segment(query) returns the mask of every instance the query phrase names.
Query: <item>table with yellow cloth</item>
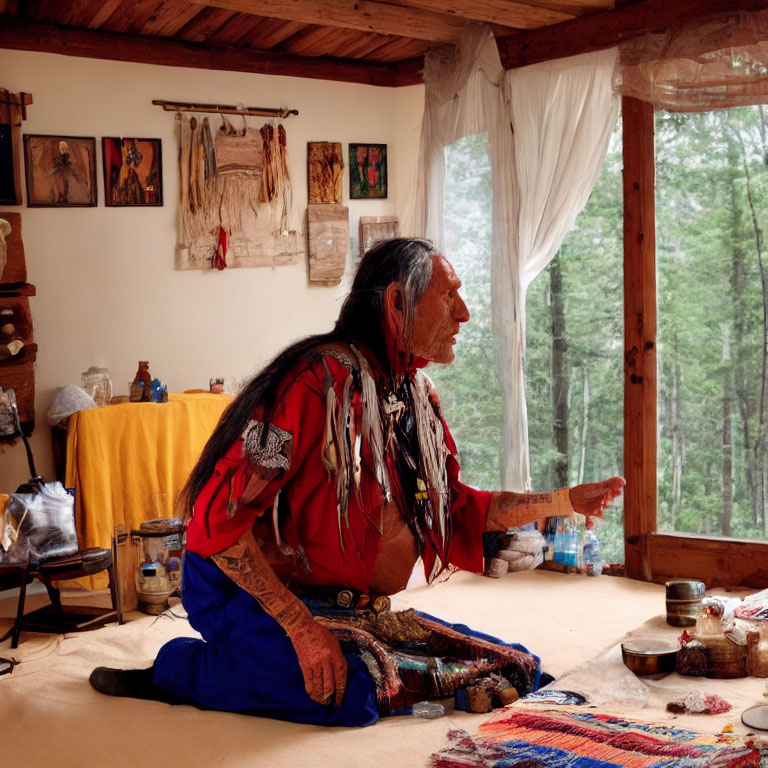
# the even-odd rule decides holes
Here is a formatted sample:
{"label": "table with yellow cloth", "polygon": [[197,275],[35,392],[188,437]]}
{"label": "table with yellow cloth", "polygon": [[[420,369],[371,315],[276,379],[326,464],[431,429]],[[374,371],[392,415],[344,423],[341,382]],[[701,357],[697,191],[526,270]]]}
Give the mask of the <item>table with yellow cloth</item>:
{"label": "table with yellow cloth", "polygon": [[[126,403],[81,411],[71,416],[68,431],[65,485],[75,488],[75,518],[81,548],[110,547],[115,525],[124,525],[129,529],[137,529],[145,520],[174,517],[174,501],[231,398],[227,396],[202,392],[191,394],[170,393],[168,403]],[[91,577],[91,587],[102,588],[107,584],[106,573]]]}

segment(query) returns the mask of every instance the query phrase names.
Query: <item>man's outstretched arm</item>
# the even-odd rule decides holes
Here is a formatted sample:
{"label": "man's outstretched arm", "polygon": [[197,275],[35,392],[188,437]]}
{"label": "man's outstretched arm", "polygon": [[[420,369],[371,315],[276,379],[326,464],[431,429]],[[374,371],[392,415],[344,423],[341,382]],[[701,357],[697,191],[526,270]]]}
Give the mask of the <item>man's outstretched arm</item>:
{"label": "man's outstretched arm", "polygon": [[603,510],[620,494],[625,482],[622,477],[613,477],[607,480],[594,483],[588,483],[547,493],[530,493],[498,492],[492,493],[486,524],[486,531],[502,531],[514,527],[519,527],[547,517],[564,516],[577,512],[589,516],[601,516]]}
{"label": "man's outstretched arm", "polygon": [[291,641],[304,677],[305,688],[310,698],[320,704],[334,703],[340,707],[345,692],[347,672],[347,663],[337,638],[315,620],[306,607],[278,578],[264,554],[259,543],[254,537],[252,531],[248,529],[235,544],[212,557],[217,566],[240,587],[257,599],[266,612],[276,620],[285,631]]}

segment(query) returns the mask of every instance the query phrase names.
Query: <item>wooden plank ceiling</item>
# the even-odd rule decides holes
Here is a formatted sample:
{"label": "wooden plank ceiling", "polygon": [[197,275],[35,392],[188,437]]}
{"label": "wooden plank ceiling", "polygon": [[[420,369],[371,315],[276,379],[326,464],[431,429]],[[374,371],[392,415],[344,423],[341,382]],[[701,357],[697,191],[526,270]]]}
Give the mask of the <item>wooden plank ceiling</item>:
{"label": "wooden plank ceiling", "polygon": [[394,86],[420,82],[419,72],[426,49],[436,43],[455,43],[468,21],[483,21],[493,26],[505,66],[517,66],[558,55],[559,46],[566,45],[566,54],[612,45],[630,35],[672,23],[681,15],[727,8],[765,6],[768,0],[689,0],[680,7],[674,0],[615,0],[586,0],[207,0],[198,3],[187,0],[0,0],[0,47],[181,66],[292,75]]}

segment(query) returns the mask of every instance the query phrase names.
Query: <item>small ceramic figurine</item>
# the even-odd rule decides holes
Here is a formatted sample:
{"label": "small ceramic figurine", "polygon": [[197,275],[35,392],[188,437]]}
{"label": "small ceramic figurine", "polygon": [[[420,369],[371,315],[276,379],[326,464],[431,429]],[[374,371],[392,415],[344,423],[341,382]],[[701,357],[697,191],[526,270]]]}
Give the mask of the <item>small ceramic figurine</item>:
{"label": "small ceramic figurine", "polygon": [[224,390],[224,379],[220,377],[211,378],[209,384],[209,392],[217,394],[223,394]]}

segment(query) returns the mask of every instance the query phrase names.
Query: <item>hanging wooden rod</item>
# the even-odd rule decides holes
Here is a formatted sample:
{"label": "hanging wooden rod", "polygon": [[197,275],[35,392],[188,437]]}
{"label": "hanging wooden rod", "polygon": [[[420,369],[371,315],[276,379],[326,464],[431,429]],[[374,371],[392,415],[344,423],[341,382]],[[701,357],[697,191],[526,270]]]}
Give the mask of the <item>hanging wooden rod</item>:
{"label": "hanging wooden rod", "polygon": [[297,109],[277,108],[245,107],[237,105],[200,104],[168,101],[162,100],[153,100],[151,104],[162,106],[165,111],[186,112],[195,112],[229,114],[251,116],[261,116],[285,118],[299,113]]}

